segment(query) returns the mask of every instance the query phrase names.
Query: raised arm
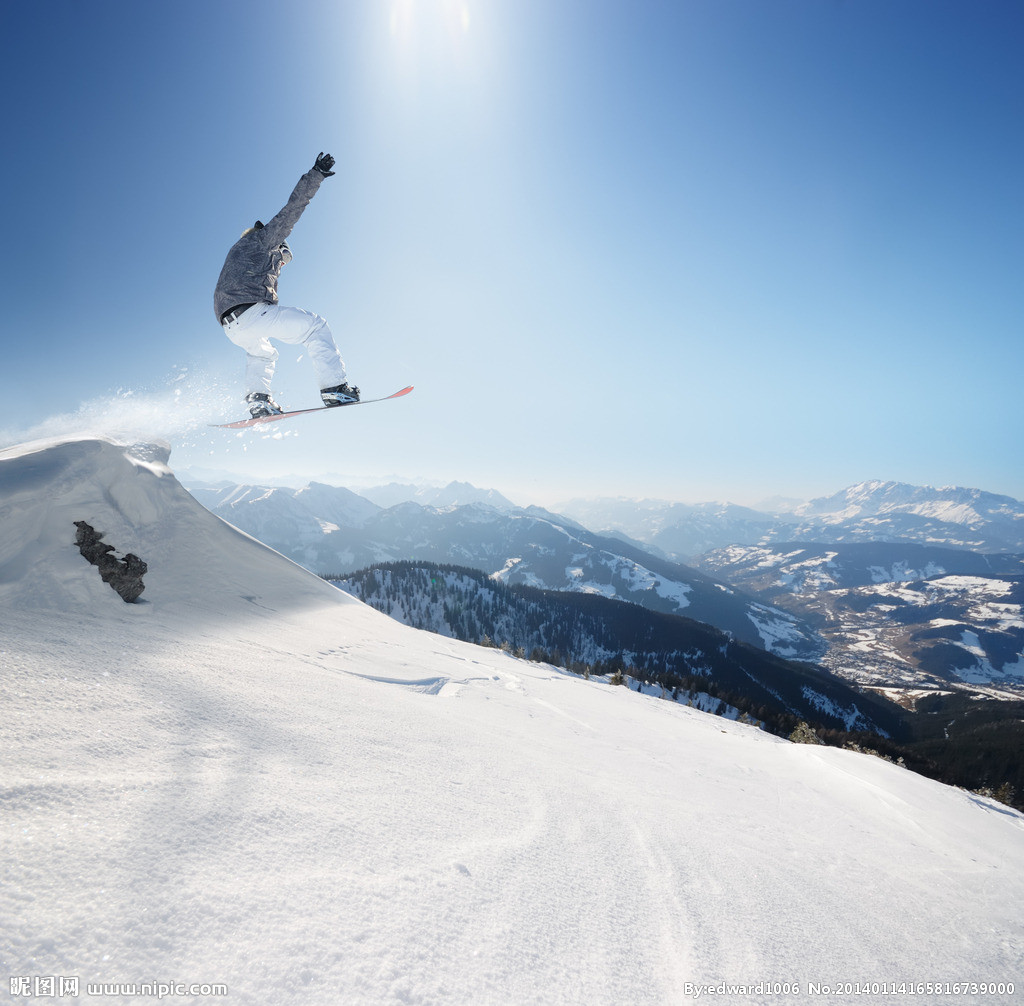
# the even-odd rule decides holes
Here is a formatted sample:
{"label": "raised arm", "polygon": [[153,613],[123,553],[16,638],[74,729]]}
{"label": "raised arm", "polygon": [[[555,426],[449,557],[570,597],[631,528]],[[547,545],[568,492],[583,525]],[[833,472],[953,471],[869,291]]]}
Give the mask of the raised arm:
{"label": "raised arm", "polygon": [[317,158],[314,167],[302,175],[285,205],[265,226],[262,238],[265,244],[275,246],[286,240],[304,210],[318,190],[324,178],[333,175],[334,158],[328,154],[321,153]]}

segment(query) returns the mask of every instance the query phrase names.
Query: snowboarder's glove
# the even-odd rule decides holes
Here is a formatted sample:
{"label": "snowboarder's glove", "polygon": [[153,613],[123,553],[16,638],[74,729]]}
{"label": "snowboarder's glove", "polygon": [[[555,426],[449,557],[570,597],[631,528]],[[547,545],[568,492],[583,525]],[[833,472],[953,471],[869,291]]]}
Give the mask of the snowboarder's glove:
{"label": "snowboarder's glove", "polygon": [[329,154],[321,152],[315,161],[314,168],[320,172],[325,177],[330,177],[335,173],[331,170],[335,163],[335,159]]}

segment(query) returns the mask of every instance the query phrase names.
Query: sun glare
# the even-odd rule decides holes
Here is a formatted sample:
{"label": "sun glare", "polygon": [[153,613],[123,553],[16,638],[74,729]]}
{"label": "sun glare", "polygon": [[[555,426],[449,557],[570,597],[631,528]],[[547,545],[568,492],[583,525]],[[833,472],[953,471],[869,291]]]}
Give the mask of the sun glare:
{"label": "sun glare", "polygon": [[386,73],[403,98],[417,105],[428,91],[450,94],[454,87],[469,93],[482,94],[488,90],[485,81],[493,72],[492,59],[486,55],[482,27],[471,15],[472,0],[389,0],[386,28],[387,53],[378,70]]}
{"label": "sun glare", "polygon": [[392,37],[404,42],[421,41],[426,37],[438,33],[446,36],[453,41],[468,33],[470,26],[470,9],[466,0],[392,0],[389,26]]}
{"label": "sun glare", "polygon": [[493,131],[499,116],[499,100],[504,62],[492,10],[471,0],[388,0],[361,9],[372,12],[372,25],[364,22],[366,44],[360,49],[358,62],[359,82],[366,92],[360,108],[373,109],[371,129],[385,131],[391,142],[419,142],[429,133],[437,144],[467,141],[480,130]]}

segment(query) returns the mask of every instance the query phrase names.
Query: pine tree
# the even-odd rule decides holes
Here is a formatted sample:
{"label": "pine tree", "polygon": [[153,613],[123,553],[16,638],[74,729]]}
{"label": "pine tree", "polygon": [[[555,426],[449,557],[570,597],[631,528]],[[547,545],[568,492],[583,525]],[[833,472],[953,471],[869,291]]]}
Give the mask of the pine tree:
{"label": "pine tree", "polygon": [[804,721],[800,721],[790,735],[789,740],[796,743],[819,745],[824,743],[818,737],[814,730]]}

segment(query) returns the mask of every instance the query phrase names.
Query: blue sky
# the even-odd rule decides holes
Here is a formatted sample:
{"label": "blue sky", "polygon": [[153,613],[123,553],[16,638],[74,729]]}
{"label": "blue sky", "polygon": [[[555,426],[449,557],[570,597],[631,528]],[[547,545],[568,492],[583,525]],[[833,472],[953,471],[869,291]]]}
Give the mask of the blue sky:
{"label": "blue sky", "polygon": [[[1023,326],[1024,5],[930,0],[369,0],[142,3],[58,2],[6,5],[0,74],[8,98],[0,172],[7,224],[3,334],[8,410],[2,440],[129,423],[172,442],[172,467],[205,466],[252,476],[350,474],[353,483],[380,478],[462,479],[501,490],[518,502],[549,504],[572,495],[620,495],[754,503],[772,494],[808,498],[869,478],[975,486],[1024,499]],[[205,426],[242,415],[242,357],[213,320],[212,291],[225,253],[243,228],[276,212],[321,149],[339,162],[294,231],[280,299],[327,316],[350,370],[366,397],[415,384],[409,399],[277,424],[276,433],[240,436]],[[283,346],[274,395],[287,408],[318,404],[310,362]]]}

